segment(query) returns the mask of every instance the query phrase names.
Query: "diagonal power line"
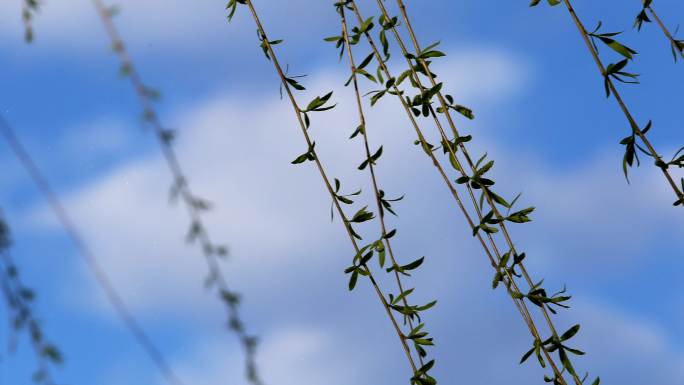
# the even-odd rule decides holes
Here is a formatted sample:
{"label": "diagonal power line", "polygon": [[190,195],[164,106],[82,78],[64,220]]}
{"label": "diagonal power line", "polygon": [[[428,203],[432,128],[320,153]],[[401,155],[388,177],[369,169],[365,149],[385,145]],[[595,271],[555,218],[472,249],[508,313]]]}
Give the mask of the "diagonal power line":
{"label": "diagonal power line", "polygon": [[14,131],[0,113],[0,133],[6,140],[11,150],[17,159],[22,165],[47,201],[58,220],[65,230],[78,250],[78,254],[87,266],[106,295],[107,299],[140,346],[158,368],[164,377],[170,385],[185,385],[177,376],[160,351],[140,325],[126,305],[121,296],[117,291],[109,277],[92,251],[81,235],[66,209],[29,153],[19,140]]}

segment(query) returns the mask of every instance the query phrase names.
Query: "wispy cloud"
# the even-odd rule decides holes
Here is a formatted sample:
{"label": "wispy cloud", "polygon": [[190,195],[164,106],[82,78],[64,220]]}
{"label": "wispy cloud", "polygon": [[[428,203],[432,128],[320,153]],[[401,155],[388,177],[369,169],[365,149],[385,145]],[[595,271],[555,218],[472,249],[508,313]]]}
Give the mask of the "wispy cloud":
{"label": "wispy cloud", "polygon": [[[257,102],[230,92],[178,112],[170,121],[182,129],[177,148],[197,193],[215,203],[215,209],[207,218],[216,240],[228,242],[233,254],[226,263],[229,279],[245,296],[246,313],[264,336],[260,359],[274,382],[285,384],[296,381],[300,372],[312,383],[389,383],[406,378],[399,350],[376,303],[362,292],[347,293],[342,271],[352,252],[345,244],[338,223],[329,224],[329,202],[313,168],[292,166],[289,162],[306,149],[287,105],[273,94]],[[477,248],[424,156],[413,144],[413,135],[396,109],[396,101],[387,98],[369,117],[369,130],[373,143],[386,145],[379,171],[390,190],[408,193],[406,209],[400,208],[398,244],[404,253],[429,252],[427,271],[414,279],[423,296],[437,295],[441,302],[433,319],[442,369],[443,381],[482,383],[482,359],[501,369],[484,374],[492,382],[506,377],[498,376],[510,368],[521,381],[538,380],[538,371],[518,368],[514,353],[523,351],[529,339],[512,309],[502,312],[497,304],[502,298],[488,288],[490,277]],[[191,323],[206,322],[206,318],[222,322],[212,301],[201,288],[204,272],[201,257],[183,242],[188,222],[180,207],[168,207],[169,176],[158,156],[150,155],[129,162],[68,194],[68,204],[85,234],[132,308],[147,317],[177,316]],[[539,205],[536,227],[520,233],[529,249],[534,268],[561,272],[568,264],[561,259],[580,254],[584,265],[593,258],[606,258],[601,265],[609,265],[615,256],[606,256],[605,248],[643,249],[662,237],[677,238],[654,230],[647,234],[630,226],[632,215],[647,227],[657,222],[682,223],[665,209],[670,203],[660,190],[652,190],[648,182],[627,189],[611,156],[597,155],[585,164],[558,171],[546,167],[536,154],[519,155],[508,152],[504,143],[485,138],[474,143],[477,148],[490,150],[503,186],[523,187],[528,201]],[[638,378],[653,378],[652,384],[670,385],[665,374],[681,375],[681,352],[663,342],[658,327],[602,306],[580,306],[571,313],[573,320],[584,320],[591,365],[617,382]],[[314,118],[311,132],[332,177],[339,177],[350,191],[367,181],[353,166],[363,158],[359,144],[345,140],[355,127],[349,118],[355,113],[348,90],[340,90],[336,71],[322,72],[308,80],[311,90],[336,89],[337,110]],[[482,99],[484,110],[496,108],[491,95],[513,98],[526,83],[524,62],[504,52],[479,50],[446,60],[452,78],[469,74],[457,92],[465,101]],[[201,383],[240,378],[241,364],[225,367],[225,361],[236,361],[234,346],[213,343],[197,347],[180,363],[185,374]],[[75,267],[73,285],[64,292],[69,302],[95,290]],[[645,357],[650,364],[623,372],[616,363]],[[95,294],[84,304],[87,310],[101,311]],[[630,239],[604,233],[609,223]],[[587,215],[594,211],[602,214],[597,220]],[[587,239],[579,245],[571,235]],[[608,346],[589,341],[611,341]],[[283,328],[282,324],[308,327]]]}
{"label": "wispy cloud", "polygon": [[[237,36],[251,36],[252,29],[245,18],[235,17],[236,26],[228,27],[224,1],[202,0],[192,2],[153,0],[119,0],[106,2],[120,10],[117,20],[127,42],[138,46],[162,48],[186,52],[216,48],[227,49],[226,44],[238,44]],[[40,10],[33,21],[36,34],[35,45],[46,48],[50,51],[85,52],[108,46],[102,26],[90,0],[60,0],[41,2]],[[335,16],[331,3],[297,0],[285,2],[257,2],[265,17],[272,19],[271,26],[275,31],[287,27],[292,38],[305,32],[303,28],[287,23],[288,17],[299,15],[299,10],[306,6],[309,17],[308,29],[321,26],[327,12],[331,18]],[[22,42],[21,1],[7,1],[0,2],[0,39],[14,41],[18,44]]]}

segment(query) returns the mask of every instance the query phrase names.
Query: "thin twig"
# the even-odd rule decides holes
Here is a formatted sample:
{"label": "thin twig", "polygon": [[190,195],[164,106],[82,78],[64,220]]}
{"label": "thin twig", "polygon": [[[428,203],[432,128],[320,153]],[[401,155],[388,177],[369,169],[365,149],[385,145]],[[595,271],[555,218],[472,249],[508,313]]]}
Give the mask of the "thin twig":
{"label": "thin twig", "polygon": [[239,311],[239,305],[240,297],[238,293],[231,290],[223,274],[218,258],[226,254],[226,248],[214,244],[202,219],[202,211],[208,209],[208,204],[192,192],[172,144],[174,137],[174,132],[164,127],[155,111],[154,104],[156,93],[151,91],[146,85],[134,64],[112,19],[112,10],[106,7],[102,0],[92,0],[121,63],[122,72],[129,77],[144,112],[144,117],[153,129],[166,163],[173,178],[172,193],[180,198],[187,210],[190,218],[191,224],[189,239],[198,242],[207,263],[209,273],[207,283],[211,286],[216,285],[219,297],[227,306],[229,321],[229,328],[236,334],[244,351],[245,359],[246,377],[252,385],[263,385],[255,360],[257,339],[247,333]]}
{"label": "thin twig", "polygon": [[[499,226],[509,248],[514,254],[518,254],[504,220],[504,216],[500,212],[488,190],[482,189],[489,206],[500,221]],[[418,41],[403,0],[396,0],[398,6],[416,53],[422,52],[422,48]],[[454,136],[457,138],[461,137],[443,94],[440,90],[436,95],[440,103],[441,107]],[[472,173],[476,173],[476,168],[467,148],[463,142],[459,142],[458,145]],[[542,307],[543,316],[553,336],[558,339],[557,330],[546,307]],[[425,71],[427,77],[434,88],[437,84],[436,80],[429,68],[428,64],[424,59],[418,58],[419,63]],[[473,206],[481,221],[483,216],[470,185],[466,184]],[[530,289],[535,285],[526,268],[524,262],[519,262],[519,267]],[[396,27],[392,27],[395,37],[405,56],[409,53]],[[431,106],[431,113],[439,129],[443,140],[447,140],[436,113]],[[384,5],[381,0],[377,0],[378,5],[385,17],[390,17]],[[416,71],[412,70],[414,78],[421,89],[425,90]],[[446,146],[448,150],[454,158],[458,159],[457,155],[451,146]],[[576,384],[581,385],[581,380],[577,375],[573,374]],[[493,247],[496,248],[492,235],[488,234]],[[463,168],[459,167],[462,176],[466,176]]]}
{"label": "thin twig", "polygon": [[78,254],[85,263],[103,291],[107,299],[140,346],[158,368],[168,382],[173,385],[183,385],[160,351],[139,324],[126,305],[97,258],[81,235],[68,212],[26,149],[18,139],[8,122],[0,114],[0,132],[6,140],[14,155],[25,169],[39,190],[46,200],[64,229],[69,236],[79,252]]}
{"label": "thin twig", "polygon": [[[432,152],[426,151],[442,176],[470,226],[475,228],[475,224],[454,187],[443,168]],[[513,299],[522,316],[535,340],[541,340],[540,336],[525,303],[514,298]],[[489,235],[489,240],[495,255],[494,256],[480,234],[478,232],[477,237],[488,256],[490,263],[495,269],[501,258],[500,254],[493,239]],[[402,97],[403,93],[394,85],[394,94],[398,95],[398,99],[401,101],[406,113],[418,135],[420,143],[425,143],[424,136],[410,110],[410,107]],[[370,34],[365,34],[368,40],[375,53],[377,59],[388,78],[393,78],[383,61],[382,57]],[[544,346],[543,351],[554,372],[558,379],[564,383],[561,372]],[[521,292],[520,291],[511,275],[507,273],[508,285],[517,292]],[[364,19],[353,0],[350,2],[354,4],[354,8],[359,23],[362,23]],[[441,124],[437,121],[443,141],[446,141],[445,133],[441,128]],[[463,170],[458,158],[454,157],[458,169]],[[471,191],[469,191],[472,200],[474,197]],[[413,73],[413,79],[416,80],[417,76]],[[479,214],[476,202],[474,205]],[[433,110],[431,115],[436,116]],[[508,294],[512,294],[510,290]]]}
{"label": "thin twig", "polygon": [[[608,76],[606,68],[601,60],[597,51],[590,39],[589,34],[584,25],[579,18],[574,8],[569,0],[562,0],[587,47],[601,74],[604,78],[618,105],[628,121],[632,130],[642,141],[651,157],[655,160],[654,164],[661,170],[668,183],[671,187],[680,202],[684,202],[684,191],[680,190],[667,168],[667,163],[663,161],[662,157],[654,148],[636,121],[614,84],[611,78]],[[684,204],[680,205],[684,208]]]}
{"label": "thin twig", "polygon": [[[261,39],[278,74],[282,84],[291,103],[302,133],[308,147],[313,155],[314,161],[325,186],[344,225],[346,232],[355,251],[358,255],[360,249],[348,224],[349,222],[334,191],[329,179],[319,158],[313,147],[313,142],[306,128],[306,125],[302,117],[302,110],[297,102],[289,83],[287,82],[285,74],[280,64],[257,13],[252,0],[245,0],[258,30]],[[412,373],[416,373],[418,369],[415,363],[408,345],[406,337],[393,314],[390,307],[369,267],[365,263],[361,263],[368,277],[379,300],[391,322],[392,326],[396,333],[411,369]]]}
{"label": "thin twig", "polygon": [[[366,159],[371,159],[371,152],[369,142],[367,125],[358,80],[356,64],[354,58],[351,42],[349,36],[345,7],[343,5],[340,10],[342,25],[342,34],[345,44],[350,67],[359,119],[363,141]],[[374,162],[370,161],[368,164],[369,172],[374,192],[380,227],[382,238],[384,241],[393,266],[399,266],[395,257],[390,239],[387,235],[387,228],[385,220],[385,210],[382,203],[383,198],[377,178]],[[393,273],[397,284],[402,301],[405,307],[409,307],[406,292],[398,269],[394,269]],[[411,330],[415,329],[411,317],[405,316]],[[424,365],[423,357],[420,355],[418,356],[421,366]]]}
{"label": "thin twig", "polygon": [[8,226],[0,214],[0,270],[0,286],[5,298],[8,310],[8,319],[12,333],[10,349],[14,349],[13,343],[16,334],[23,330],[26,332],[36,359],[37,367],[32,377],[35,383],[46,385],[54,385],[51,369],[53,365],[61,364],[63,359],[60,351],[57,347],[48,341],[40,321],[36,318],[34,311],[35,291],[24,284],[20,276],[20,272],[9,251],[11,243]]}
{"label": "thin twig", "polygon": [[22,20],[24,24],[24,38],[27,43],[31,43],[34,39],[33,19],[35,15],[39,8],[39,4],[38,0],[23,0],[22,5]]}
{"label": "thin twig", "polygon": [[678,53],[680,57],[684,60],[684,43],[674,38],[674,36],[665,25],[661,19],[656,13],[652,6],[650,4],[647,8],[669,41],[674,52]]}

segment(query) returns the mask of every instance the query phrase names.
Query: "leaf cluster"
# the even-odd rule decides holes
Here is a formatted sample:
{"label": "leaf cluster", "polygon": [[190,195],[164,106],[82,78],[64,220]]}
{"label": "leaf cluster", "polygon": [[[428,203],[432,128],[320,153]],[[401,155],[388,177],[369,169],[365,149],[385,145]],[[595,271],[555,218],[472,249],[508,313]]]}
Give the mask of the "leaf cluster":
{"label": "leaf cluster", "polygon": [[[160,91],[146,85],[131,60],[124,43],[115,28],[113,18],[120,13],[118,7],[106,7],[102,5],[100,12],[112,41],[112,49],[120,60],[120,74],[129,79],[140,100],[143,111],[143,119],[152,129],[160,145],[173,179],[170,187],[169,198],[172,203],[179,201],[188,209],[190,222],[186,237],[187,242],[198,246],[207,263],[208,271],[205,281],[205,287],[216,290],[219,300],[226,306],[228,317],[227,327],[239,338],[245,353],[245,363],[247,380],[254,385],[261,385],[255,361],[257,338],[247,334],[239,312],[240,294],[230,289],[222,274],[219,259],[224,258],[229,254],[227,246],[215,243],[211,238],[203,217],[206,212],[212,209],[212,204],[207,200],[198,196],[192,191],[173,146],[177,135],[176,131],[163,125],[156,111],[155,104],[161,97]],[[244,1],[236,0],[228,4],[229,11],[239,4],[245,4]],[[278,44],[282,41],[268,41],[263,44]]]}
{"label": "leaf cluster", "polygon": [[641,9],[635,18],[634,27],[640,32],[645,23],[651,23],[652,21],[648,13],[649,11],[655,17],[668,40],[669,40],[672,55],[675,62],[677,62],[679,56],[684,57],[684,40],[675,38],[679,28],[677,28],[674,33],[671,33],[660,20],[651,6],[653,2],[652,0],[642,0],[642,7]]}
{"label": "leaf cluster", "polygon": [[34,290],[24,284],[20,276],[18,267],[10,256],[9,249],[11,242],[9,232],[9,228],[3,218],[0,217],[0,257],[2,264],[0,275],[0,285],[9,311],[8,316],[14,338],[21,333],[25,333],[30,341],[38,362],[38,366],[31,377],[36,384],[53,385],[50,371],[50,367],[62,364],[63,360],[62,354],[59,348],[47,339],[41,324],[34,312],[36,295]]}
{"label": "leaf cluster", "polygon": [[[512,290],[518,286],[511,280],[522,275],[532,288],[525,296],[518,291],[509,290],[516,301],[520,302],[527,301],[540,307],[543,312],[556,312],[550,306],[565,307],[564,301],[568,300],[570,296],[564,296],[560,293],[549,296],[540,283],[536,285],[532,284],[522,264],[525,254],[518,254],[513,247],[504,223],[525,223],[531,220],[530,215],[535,209],[530,207],[511,213],[511,209],[520,196],[509,202],[493,191],[494,182],[488,174],[495,162],[486,160],[486,154],[476,162],[472,162],[464,145],[473,138],[469,135],[459,135],[449,114],[449,110],[455,110],[470,119],[474,117],[471,110],[457,109],[452,97],[445,97],[442,93],[443,83],[434,81],[437,75],[430,70],[431,59],[443,57],[444,53],[435,49],[436,43],[424,49],[416,47],[416,54],[406,51],[398,33],[394,31],[409,68],[396,78],[392,77],[378,49],[375,49],[375,56],[382,74],[389,79],[385,85],[385,89],[374,91],[371,101],[371,106],[387,94],[393,94],[399,96],[419,137],[416,141],[444,176],[444,171],[434,154],[437,148],[426,140],[415,118],[422,117],[433,117],[442,137],[441,145],[452,167],[460,176],[455,179],[456,185],[464,185],[468,190],[481,223],[473,225],[475,236],[480,237],[479,232],[484,229],[493,249],[498,256],[497,246],[491,236],[502,229],[511,249],[509,256],[514,255],[515,263],[509,267],[505,255],[503,264],[493,262],[494,266]],[[455,138],[449,140],[441,129],[437,113],[446,116]],[[418,91],[412,98],[404,94],[408,91],[398,89],[405,79],[410,79],[410,86]],[[456,156],[459,151],[473,171],[469,176]],[[392,19],[386,12],[382,1],[377,1],[386,20]],[[431,81],[431,86],[422,86],[421,76]],[[371,46],[375,48],[371,35],[368,31],[365,35]],[[491,207],[488,213],[482,213],[485,202]],[[474,190],[480,192],[479,204],[473,194]],[[489,249],[482,238],[479,238],[491,258]],[[450,187],[455,198],[460,202],[456,190]],[[400,9],[404,10],[403,1],[397,0]],[[507,210],[507,214],[502,215],[498,206]],[[356,8],[355,10],[360,23],[363,19]],[[472,222],[467,211],[462,208],[467,219]],[[537,329],[530,325],[530,331],[535,335]],[[435,101],[439,102],[437,112],[433,105]],[[516,266],[520,266],[521,273],[514,272]],[[523,314],[526,320],[532,321],[528,314]],[[404,12],[405,25],[410,25]],[[548,317],[550,329],[555,330]],[[409,26],[409,33],[414,34]],[[501,282],[497,276],[496,282]]]}
{"label": "leaf cluster", "polygon": [[38,0],[23,0],[22,11],[22,20],[24,24],[24,38],[27,43],[33,42],[34,38],[34,32],[32,24],[34,16],[39,10],[40,4]]}
{"label": "leaf cluster", "polygon": [[[641,129],[615,86],[615,82],[631,84],[639,84],[639,75],[627,70],[627,66],[634,58],[637,52],[616,39],[622,32],[601,32],[602,22],[599,21],[597,27],[591,32],[587,31],[568,0],[565,4],[579,31],[584,37],[591,54],[602,73],[604,80],[604,88],[607,97],[613,96],[630,124],[631,134],[620,141],[621,145],[625,146],[625,152],[623,156],[622,169],[629,184],[628,168],[641,165],[638,156],[639,151],[652,158],[656,166],[661,169],[663,174],[678,198],[673,205],[678,206],[684,202],[684,189],[680,189],[668,170],[670,166],[677,166],[682,162],[678,158],[678,151],[670,162],[666,162],[656,151],[646,136],[647,132],[652,128],[652,121],[648,122],[645,128]],[[642,8],[635,21],[635,27],[640,30],[644,23],[651,22],[647,10],[657,18],[651,6],[653,0],[642,0]],[[610,63],[605,68],[600,57],[599,44],[606,46],[623,58],[619,61]],[[673,46],[673,54],[677,60],[675,51],[682,53],[684,47],[684,41],[674,39],[661,22],[657,19]],[[550,6],[558,5],[562,1],[549,1]],[[541,1],[533,1],[532,6],[538,5]]]}

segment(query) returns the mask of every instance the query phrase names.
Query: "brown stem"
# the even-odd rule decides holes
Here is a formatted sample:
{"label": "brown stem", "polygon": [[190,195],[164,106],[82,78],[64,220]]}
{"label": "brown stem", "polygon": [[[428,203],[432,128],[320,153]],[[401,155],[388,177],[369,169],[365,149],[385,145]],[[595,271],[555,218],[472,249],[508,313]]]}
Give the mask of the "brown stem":
{"label": "brown stem", "polygon": [[[613,81],[607,75],[606,69],[590,39],[588,32],[578,16],[569,0],[563,0],[570,15],[573,21],[581,35],[587,47],[601,74],[606,81],[619,106],[629,123],[632,130],[641,140],[650,154],[657,163],[661,164],[665,163],[660,155],[654,148],[637,123],[620,94],[615,86]],[[678,199],[684,199],[684,192],[680,190],[675,181],[669,172],[666,167],[659,167]]]}
{"label": "brown stem", "polygon": [[[491,195],[487,189],[483,189],[483,194],[496,217],[501,221],[499,225],[509,248],[512,253],[518,254],[505,225],[504,219],[497,207]],[[402,0],[397,0],[397,2],[416,53],[422,51],[413,28],[405,5]],[[460,135],[445,98],[442,93],[438,91],[437,96],[453,134],[457,139]],[[471,157],[464,143],[459,143],[458,146],[465,158],[471,171],[475,173],[476,169]],[[545,306],[541,309],[546,322],[553,336],[558,338],[558,333]],[[430,70],[427,62],[422,59],[416,59],[425,71],[433,87],[437,85],[436,81]],[[430,106],[430,112],[438,128],[443,141],[448,142],[440,121],[432,106]],[[483,216],[471,187],[465,184],[478,217],[482,220]],[[409,53],[396,27],[392,27],[394,35],[405,57]],[[407,63],[411,69],[414,80],[422,92],[427,89],[422,85],[418,73],[414,70],[411,62],[407,58]],[[450,145],[447,149],[456,162],[461,175],[467,177],[456,153]],[[521,261],[520,269],[529,287],[533,287],[534,283]],[[381,0],[377,0],[378,5],[385,17],[389,19],[389,14]],[[500,254],[497,249],[492,234],[487,234],[492,246],[500,260]],[[575,382],[581,385],[581,381],[577,375],[573,374]],[[514,281],[512,275],[510,279]]]}
{"label": "brown stem", "polygon": [[[361,132],[363,139],[364,148],[366,155],[366,159],[371,159],[371,153],[366,122],[358,80],[356,65],[348,32],[348,27],[345,8],[341,7],[340,11],[342,22],[342,31],[351,70],[356,102],[360,124],[362,128]],[[382,204],[380,190],[375,171],[375,166],[372,161],[369,161],[368,166],[375,197],[376,205],[378,212],[379,221],[382,238],[384,241],[393,266],[398,268],[398,264],[394,254],[390,239],[386,237],[387,235],[387,227],[385,221],[385,210]],[[408,302],[400,275],[398,269],[394,269],[394,276],[405,307],[409,308]],[[405,322],[407,321],[411,330],[415,329],[411,317],[404,316]],[[418,355],[421,366],[424,364],[423,357]]]}
{"label": "brown stem", "polygon": [[[505,273],[508,275],[507,287],[509,293],[535,340],[542,340],[531,315],[524,301],[517,300],[512,296],[514,292],[520,292],[519,288],[508,272]],[[426,151],[435,166],[447,185],[453,197],[471,228],[475,227],[475,224],[458,193],[441,164],[431,151]],[[426,143],[425,138],[410,109],[410,107],[401,95],[403,94],[396,85],[392,86],[394,92],[398,97],[421,143]],[[389,78],[393,78],[382,58],[382,57],[372,37],[369,33],[364,33],[367,39],[374,52],[376,58],[385,74]],[[500,258],[494,244],[495,253],[497,253],[496,259],[492,253],[479,232],[476,236],[487,255],[491,265],[496,271]],[[555,374],[563,384],[565,384],[560,371],[545,347],[542,349],[547,360],[550,364]],[[363,23],[363,18],[354,0],[351,1],[359,24]]]}
{"label": "brown stem", "polygon": [[[203,222],[200,209],[197,205],[197,198],[191,190],[176,153],[166,136],[167,132],[155,111],[152,97],[141,76],[127,51],[120,34],[113,21],[110,12],[102,0],[92,0],[118,57],[130,80],[131,84],[137,95],[146,119],[153,129],[161,150],[174,182],[174,187],[177,191],[187,211],[193,226],[198,226],[197,240],[205,257],[209,273],[209,282],[217,286],[220,298],[223,294],[236,294],[231,291],[223,273],[215,251],[215,247]],[[259,376],[256,367],[254,345],[254,338],[247,333],[243,326],[237,305],[225,301],[231,321],[231,328],[238,338],[240,342],[245,355],[245,364],[248,381],[253,385],[263,385],[262,381]]]}
{"label": "brown stem", "polygon": [[672,47],[680,56],[684,61],[684,50],[680,49],[677,44],[677,41],[669,30],[651,6],[647,7],[647,8],[669,41]]}
{"label": "brown stem", "polygon": [[[44,353],[49,344],[45,341],[45,337],[39,321],[34,315],[30,302],[25,299],[21,292],[31,289],[25,286],[17,273],[15,264],[8,250],[0,250],[0,260],[2,260],[2,274],[0,277],[0,286],[7,302],[10,329],[13,334],[21,329],[25,329],[38,365],[35,374],[40,374],[39,381],[34,378],[34,382],[46,385],[55,385],[48,361]],[[10,349],[14,349],[14,338],[11,338]],[[20,324],[16,323],[18,318],[22,319]],[[13,274],[8,273],[11,269],[15,269]]]}
{"label": "brown stem", "polygon": [[174,385],[183,385],[164,357],[130,311],[97,258],[81,235],[66,209],[26,149],[19,140],[9,124],[0,115],[0,132],[5,138],[9,145],[11,150],[22,165],[47,201],[58,220],[78,250],[78,254],[89,269],[104,292],[107,299],[143,350],[158,368],[168,382]]}
{"label": "brown stem", "polygon": [[[251,13],[260,35],[264,43],[270,58],[279,76],[284,89],[285,89],[296,116],[306,143],[313,155],[316,166],[328,192],[341,219],[350,240],[356,253],[358,253],[360,249],[351,231],[348,219],[341,206],[323,166],[318,156],[313,148],[313,144],[302,117],[302,110],[298,104],[291,88],[286,79],[285,74],[270,43],[264,28],[253,5],[253,0],[246,0],[246,3]],[[368,266],[364,262],[363,266],[380,301],[399,339],[413,374],[417,372],[417,368],[408,345],[406,341],[406,337],[393,314],[390,307],[385,298],[383,293]]]}

